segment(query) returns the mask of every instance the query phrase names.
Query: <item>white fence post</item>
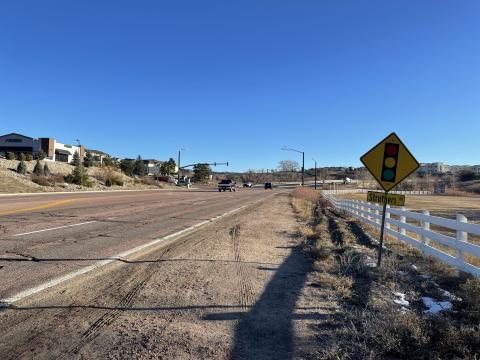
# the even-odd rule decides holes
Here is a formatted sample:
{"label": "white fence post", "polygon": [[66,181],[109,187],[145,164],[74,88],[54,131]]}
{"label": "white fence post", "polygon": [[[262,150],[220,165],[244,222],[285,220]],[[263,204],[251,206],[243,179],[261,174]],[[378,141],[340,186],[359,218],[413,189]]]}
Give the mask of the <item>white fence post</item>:
{"label": "white fence post", "polygon": [[[406,217],[407,216],[404,215],[400,216],[400,222],[403,223],[401,224],[406,223]],[[399,231],[401,235],[406,235],[406,229],[402,227],[400,227]],[[400,209],[402,212],[406,211],[406,209],[403,205]]]}
{"label": "white fence post", "polygon": [[[456,256],[458,264],[457,263],[457,268],[459,269],[463,269],[464,267],[464,263],[462,251],[459,246],[458,242],[462,241],[463,242],[468,242],[468,233],[457,229],[456,234]],[[466,223],[468,222],[466,217],[465,216],[461,214],[457,214],[456,218],[458,222]]]}
{"label": "white fence post", "polygon": [[389,224],[388,219],[390,219],[390,205],[387,204],[386,207],[386,213],[385,228],[390,229],[390,222]]}
{"label": "white fence post", "polygon": [[[375,218],[375,222],[379,224],[380,224],[381,220],[378,218],[378,216]],[[376,216],[377,215],[379,215],[379,211],[377,208],[375,211]],[[374,204],[377,206],[379,206],[379,204]]]}
{"label": "white fence post", "polygon": [[[421,236],[421,241],[423,245],[423,249],[421,250],[425,251],[425,245],[426,247],[429,243],[429,239],[423,233]],[[425,231],[429,231],[430,229],[430,223],[426,221],[422,221],[422,229]],[[423,215],[428,216],[430,215],[430,212],[428,210],[424,210],[422,211]]]}

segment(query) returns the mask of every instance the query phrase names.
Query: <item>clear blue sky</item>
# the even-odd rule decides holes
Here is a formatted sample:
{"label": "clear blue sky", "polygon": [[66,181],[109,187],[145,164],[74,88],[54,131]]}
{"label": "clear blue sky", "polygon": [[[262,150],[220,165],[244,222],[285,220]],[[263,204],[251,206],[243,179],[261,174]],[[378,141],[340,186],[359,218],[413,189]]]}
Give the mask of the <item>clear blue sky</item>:
{"label": "clear blue sky", "polygon": [[391,131],[396,131],[419,161],[464,164],[480,164],[480,4],[479,0],[463,1],[422,0],[398,1],[325,0],[161,1],[111,1],[17,0],[0,2],[0,133],[17,132],[35,137],[53,137],[62,142],[74,143],[77,138],[88,147],[103,150],[119,157],[174,158],[179,147],[187,147],[182,157],[187,162],[231,161],[231,170],[275,168],[281,159],[300,160],[296,153],[281,152],[283,145],[305,150],[307,166],[312,166],[311,158],[315,157],[320,165],[360,166],[359,157]]}

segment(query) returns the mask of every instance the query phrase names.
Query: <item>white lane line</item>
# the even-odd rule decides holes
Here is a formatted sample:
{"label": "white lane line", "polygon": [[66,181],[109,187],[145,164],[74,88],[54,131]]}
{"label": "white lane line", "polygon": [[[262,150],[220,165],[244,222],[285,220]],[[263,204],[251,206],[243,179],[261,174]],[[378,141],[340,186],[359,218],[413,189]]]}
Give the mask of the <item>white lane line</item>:
{"label": "white lane line", "polygon": [[202,204],[208,202],[205,200],[201,201],[199,201],[191,203],[194,205],[197,205]]}
{"label": "white lane line", "polygon": [[111,218],[107,218],[107,220],[113,220],[117,218],[118,217],[109,217]]}
{"label": "white lane line", "polygon": [[203,221],[194,225],[174,233],[128,250],[117,255],[108,257],[107,259],[97,262],[91,265],[51,280],[40,285],[26,290],[4,299],[0,299],[0,307],[9,305],[47,289],[55,286],[79,276],[111,263],[119,259],[136,253],[151,246],[155,245],[188,232],[237,212],[247,207],[255,205],[263,201],[267,198],[266,198],[250,203],[212,218],[209,220]]}
{"label": "white lane line", "polygon": [[22,236],[31,234],[44,232],[54,230],[65,228],[79,226],[94,223],[98,222],[96,221],[87,221],[89,222],[84,222],[75,224],[62,226],[46,229],[34,231],[18,234],[13,235],[13,237]]}

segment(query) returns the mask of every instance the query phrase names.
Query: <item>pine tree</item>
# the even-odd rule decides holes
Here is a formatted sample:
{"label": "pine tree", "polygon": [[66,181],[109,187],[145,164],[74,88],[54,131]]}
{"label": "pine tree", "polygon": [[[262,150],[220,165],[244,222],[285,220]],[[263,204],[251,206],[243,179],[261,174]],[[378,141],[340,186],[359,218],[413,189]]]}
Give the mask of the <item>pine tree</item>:
{"label": "pine tree", "polygon": [[34,168],[33,173],[38,176],[40,176],[44,175],[43,168],[39,160],[37,160],[37,161]]}
{"label": "pine tree", "polygon": [[26,161],[32,161],[33,159],[32,153],[31,155],[30,153],[26,155]]}
{"label": "pine tree", "polygon": [[87,152],[84,158],[84,166],[87,167],[91,167],[95,165],[95,161],[92,154],[89,152]]}
{"label": "pine tree", "polygon": [[84,164],[80,164],[76,166],[72,172],[72,182],[79,185],[86,186],[92,186],[85,168],[83,165]]}
{"label": "pine tree", "polygon": [[39,149],[41,150],[39,151],[37,156],[38,160],[44,160],[46,158],[46,154],[44,150],[43,149]]}
{"label": "pine tree", "polygon": [[139,176],[137,177],[141,177],[145,176],[146,172],[145,165],[140,155],[139,155],[135,161],[134,165],[133,174]]}
{"label": "pine tree", "polygon": [[122,172],[128,176],[133,176],[134,165],[134,161],[129,159],[122,159],[120,163],[120,168]]}
{"label": "pine tree", "polygon": [[194,175],[194,180],[198,182],[204,181],[208,179],[212,171],[208,164],[196,164],[193,169]]}
{"label": "pine tree", "polygon": [[26,159],[26,157],[24,153],[20,153],[19,157],[19,161],[25,161]]}
{"label": "pine tree", "polygon": [[78,167],[81,163],[80,157],[78,151],[75,151],[75,152],[73,156],[71,164],[77,167],[77,165]]}
{"label": "pine tree", "polygon": [[27,167],[24,161],[20,161],[17,167],[17,173],[24,175],[26,174],[27,168]]}

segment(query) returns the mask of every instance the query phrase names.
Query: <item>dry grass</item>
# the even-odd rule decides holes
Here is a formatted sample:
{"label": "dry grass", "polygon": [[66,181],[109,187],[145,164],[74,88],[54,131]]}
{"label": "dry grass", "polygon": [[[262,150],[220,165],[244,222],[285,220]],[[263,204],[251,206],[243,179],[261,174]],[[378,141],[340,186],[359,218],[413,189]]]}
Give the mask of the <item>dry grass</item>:
{"label": "dry grass", "polygon": [[[480,354],[480,332],[478,326],[480,322],[480,280],[461,274],[431,258],[423,258],[421,252],[397,240],[389,238],[386,242],[389,250],[384,253],[381,269],[369,265],[377,258],[375,244],[370,233],[376,235],[374,228],[324,208],[309,225],[311,230],[302,230],[311,236],[306,248],[311,254],[315,254],[318,284],[322,284],[325,293],[335,297],[342,305],[342,310],[338,317],[337,327],[327,329],[330,340],[322,342],[321,359],[383,359],[387,358],[404,359],[472,359]],[[440,300],[442,295],[440,287],[467,300],[453,301],[454,311],[440,313],[434,316],[424,315],[421,296],[427,296]],[[410,302],[409,310],[403,310],[393,302],[395,290],[404,293]],[[421,273],[411,267],[412,262],[421,269]],[[431,278],[423,278],[420,273],[429,274]]]}

